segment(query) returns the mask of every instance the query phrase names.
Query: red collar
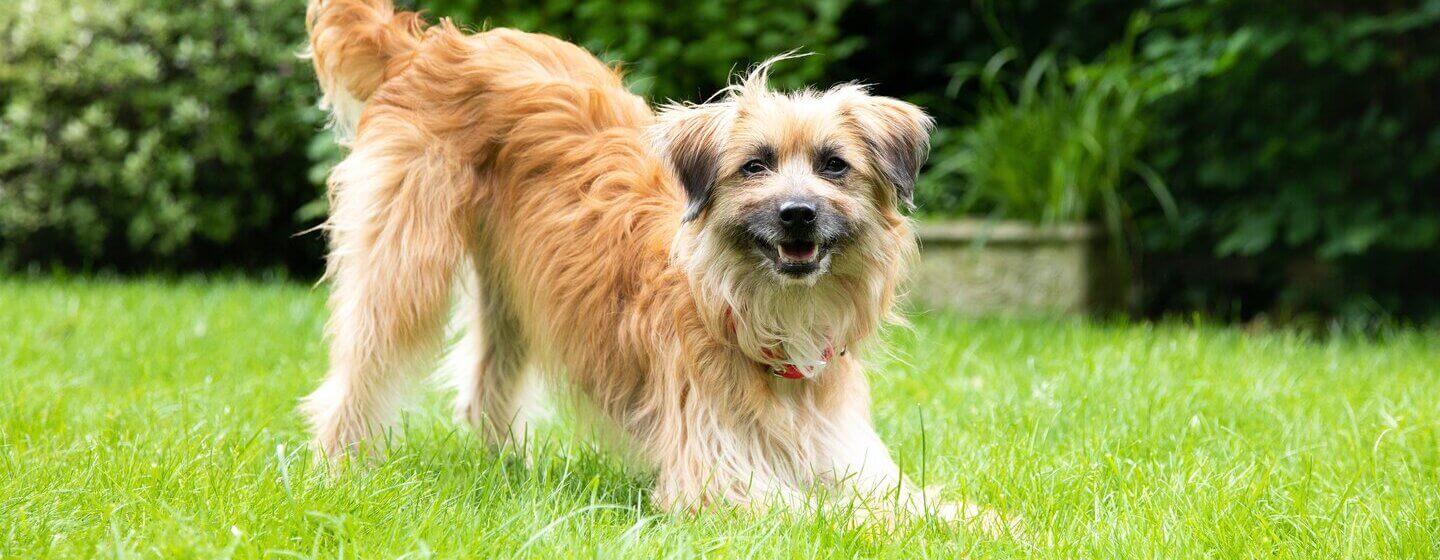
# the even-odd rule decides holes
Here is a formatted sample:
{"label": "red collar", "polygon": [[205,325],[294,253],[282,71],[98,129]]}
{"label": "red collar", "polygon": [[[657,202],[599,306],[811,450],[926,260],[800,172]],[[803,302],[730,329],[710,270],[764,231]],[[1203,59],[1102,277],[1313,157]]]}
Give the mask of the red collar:
{"label": "red collar", "polygon": [[[766,361],[759,362],[774,376],[786,379],[802,379],[806,376],[796,364],[784,360],[782,351],[770,348],[762,348],[762,355]],[[827,342],[827,346],[823,349],[821,366],[826,365],[836,354],[832,343]],[[725,320],[732,336],[736,334],[736,327],[733,315],[732,308],[727,306],[725,313]],[[844,355],[847,350],[841,349],[838,354]]]}

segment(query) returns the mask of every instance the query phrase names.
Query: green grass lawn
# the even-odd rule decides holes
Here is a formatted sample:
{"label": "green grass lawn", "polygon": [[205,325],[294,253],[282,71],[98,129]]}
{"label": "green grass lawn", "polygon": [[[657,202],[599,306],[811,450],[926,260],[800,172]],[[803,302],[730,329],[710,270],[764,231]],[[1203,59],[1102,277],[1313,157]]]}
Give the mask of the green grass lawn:
{"label": "green grass lawn", "polygon": [[9,280],[0,288],[0,557],[439,557],[510,555],[536,557],[693,555],[779,557],[927,556],[1376,558],[1440,556],[1440,337],[1434,332],[1393,333],[1376,340],[1314,340],[1290,334],[1179,325],[1100,324],[1075,320],[970,320],[944,316],[917,316],[915,329],[890,334],[897,358],[874,357],[875,421],[912,476],[960,497],[1022,516],[1029,534],[1025,539],[990,539],[940,527],[857,528],[814,513],[755,519],[723,513],[685,519],[657,513],[647,503],[649,476],[553,427],[543,435],[532,467],[486,452],[469,433],[454,426],[440,394],[428,394],[407,419],[389,461],[333,478],[311,465],[295,403],[323,372],[323,288],[237,282],[37,282]]}

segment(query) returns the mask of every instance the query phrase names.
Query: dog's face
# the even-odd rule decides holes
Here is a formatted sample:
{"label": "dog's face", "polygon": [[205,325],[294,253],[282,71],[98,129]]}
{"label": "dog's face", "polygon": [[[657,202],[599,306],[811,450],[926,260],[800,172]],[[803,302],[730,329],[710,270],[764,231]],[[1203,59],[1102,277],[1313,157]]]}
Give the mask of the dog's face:
{"label": "dog's face", "polygon": [[773,93],[765,89],[762,75],[736,87],[725,101],[696,106],[673,107],[660,114],[657,141],[686,189],[687,203],[684,221],[697,223],[733,266],[751,267],[777,282],[812,284],[824,275],[860,265],[867,252],[883,251],[884,232],[894,227],[902,207],[910,205],[915,177],[927,153],[931,119],[915,106],[897,100],[869,95],[861,86],[841,86],[825,92]]}

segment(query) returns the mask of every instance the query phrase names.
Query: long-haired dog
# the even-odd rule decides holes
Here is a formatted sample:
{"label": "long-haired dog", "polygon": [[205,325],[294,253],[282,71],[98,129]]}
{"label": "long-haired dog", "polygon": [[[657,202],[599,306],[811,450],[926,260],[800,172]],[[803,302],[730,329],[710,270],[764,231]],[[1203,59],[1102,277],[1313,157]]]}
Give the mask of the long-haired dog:
{"label": "long-haired dog", "polygon": [[902,214],[927,151],[931,119],[911,103],[870,95],[859,85],[781,95],[767,90],[764,64],[714,103],[666,106],[658,114],[623,86],[619,74],[580,47],[548,36],[501,29],[466,35],[446,21],[428,29],[415,13],[396,13],[389,0],[311,0],[307,17],[314,65],[341,134],[350,136],[350,152],[329,177],[330,370],[322,386],[304,401],[318,447],[333,458],[380,434],[394,413],[396,396],[441,348],[453,291],[461,293],[469,330],[450,360],[458,414],[493,444],[523,430],[520,392],[534,371],[567,385],[623,430],[636,450],[658,473],[652,501],[663,510],[693,510],[722,502],[751,507],[804,504],[817,490],[858,496],[887,513],[924,511],[993,525],[994,517],[975,507],[936,506],[905,479],[871,424],[867,381],[856,353],[890,316],[896,290],[917,250],[910,223]]}

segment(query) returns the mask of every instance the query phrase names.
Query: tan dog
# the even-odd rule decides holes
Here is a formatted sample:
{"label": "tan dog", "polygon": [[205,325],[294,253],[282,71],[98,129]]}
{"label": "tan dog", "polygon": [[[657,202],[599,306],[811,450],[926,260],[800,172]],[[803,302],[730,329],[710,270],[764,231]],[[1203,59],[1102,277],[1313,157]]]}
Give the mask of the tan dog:
{"label": "tan dog", "polygon": [[[519,392],[533,369],[568,385],[618,426],[659,475],[653,502],[665,510],[694,510],[720,501],[752,507],[802,504],[817,490],[857,495],[885,512],[936,510],[903,476],[870,423],[869,389],[855,350],[890,316],[895,292],[917,248],[909,222],[901,214],[927,150],[931,119],[916,107],[851,85],[785,95],[767,91],[765,64],[715,103],[666,107],[659,115],[625,88],[616,72],[579,47],[548,36],[498,29],[466,36],[446,21],[426,30],[415,13],[395,13],[389,0],[311,0],[308,19],[315,68],[342,133],[353,131],[352,151],[330,176],[331,369],[323,385],[305,401],[317,445],[332,458],[377,435],[390,420],[398,392],[439,352],[452,293],[464,284],[463,310],[474,318],[453,357],[458,414],[495,444],[522,430]],[[977,508],[946,507],[941,515],[995,522]]]}

